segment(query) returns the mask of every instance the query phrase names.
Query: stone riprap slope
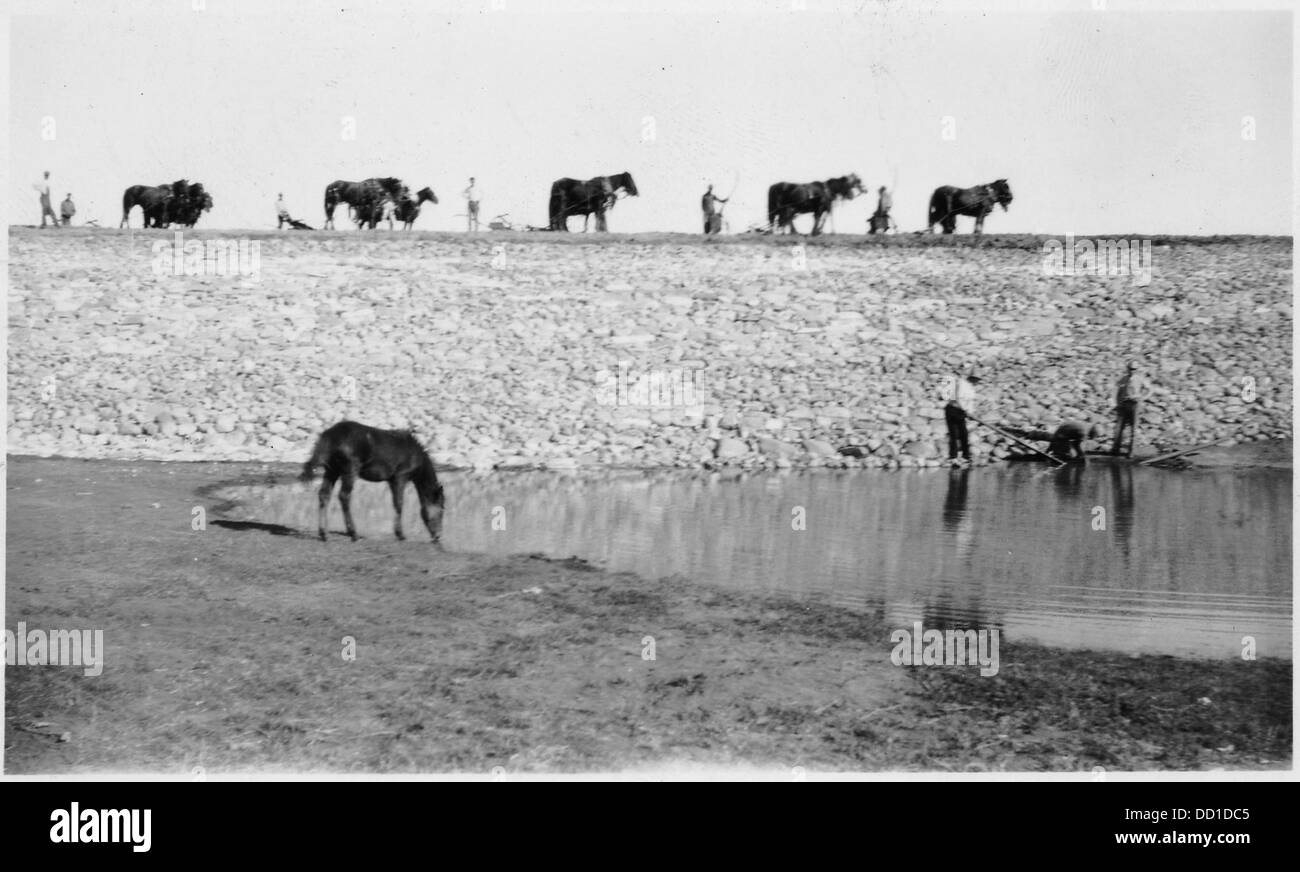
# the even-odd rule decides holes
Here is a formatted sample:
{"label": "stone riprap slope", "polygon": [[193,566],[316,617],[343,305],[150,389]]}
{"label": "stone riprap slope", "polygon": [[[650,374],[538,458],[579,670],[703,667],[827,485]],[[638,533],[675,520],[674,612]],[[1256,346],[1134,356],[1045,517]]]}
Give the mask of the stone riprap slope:
{"label": "stone riprap slope", "polygon": [[[1217,437],[1251,440],[1291,436],[1291,240],[1278,238],[1156,239],[1150,284],[1139,287],[1130,276],[1046,275],[1042,239],[895,237],[887,240],[732,238],[555,236],[550,234],[189,233],[184,240],[256,241],[256,275],[175,275],[172,232],[13,229],[10,234],[8,451],[121,458],[303,460],[321,428],[345,417],[384,427],[412,426],[442,464],[472,467],[731,464],[909,466],[937,464],[947,454],[940,391],[953,369],[975,366],[983,376],[979,417],[1015,426],[1053,426],[1066,417],[1109,422],[1115,380],[1128,359],[1144,360],[1154,386],[1142,437],[1163,445],[1188,446]],[[1004,454],[983,428],[971,428],[976,450],[984,457]],[[861,446],[861,460],[837,454],[846,445]]]}

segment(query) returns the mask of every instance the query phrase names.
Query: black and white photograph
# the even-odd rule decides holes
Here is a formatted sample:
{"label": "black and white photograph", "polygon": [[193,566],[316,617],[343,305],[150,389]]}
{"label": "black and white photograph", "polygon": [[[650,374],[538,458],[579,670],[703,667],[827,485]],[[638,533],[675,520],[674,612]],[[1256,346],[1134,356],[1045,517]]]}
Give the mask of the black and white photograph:
{"label": "black and white photograph", "polygon": [[18,0],[8,5],[6,382],[3,776],[201,781],[327,778],[517,781],[1144,780],[1293,779],[1293,305],[1296,198],[1295,7],[1289,2],[833,0],[546,0],[287,0]]}

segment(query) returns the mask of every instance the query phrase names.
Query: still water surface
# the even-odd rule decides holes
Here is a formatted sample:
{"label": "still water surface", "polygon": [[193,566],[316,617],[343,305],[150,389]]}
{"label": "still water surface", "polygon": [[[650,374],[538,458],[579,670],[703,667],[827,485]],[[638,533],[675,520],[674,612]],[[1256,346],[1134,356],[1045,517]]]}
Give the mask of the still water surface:
{"label": "still water surface", "polygon": [[[539,552],[558,557],[578,556],[613,571],[630,571],[649,578],[681,575],[702,583],[756,592],[813,597],[881,615],[896,626],[999,628],[1005,641],[1036,641],[1049,646],[1216,658],[1239,657],[1243,635],[1255,636],[1260,656],[1291,658],[1291,471],[1175,472],[1113,464],[1050,470],[1026,464],[970,470],[804,472],[731,475],[673,472],[608,473],[598,478],[557,473],[443,474],[449,501],[443,539],[449,549],[501,554]],[[315,491],[298,486],[245,488],[240,518],[315,530]],[[391,537],[392,511],[386,486],[359,482],[353,500],[354,516],[362,536]],[[404,517],[411,546],[427,539],[410,491]],[[343,530],[337,499],[331,503],[330,530]]]}

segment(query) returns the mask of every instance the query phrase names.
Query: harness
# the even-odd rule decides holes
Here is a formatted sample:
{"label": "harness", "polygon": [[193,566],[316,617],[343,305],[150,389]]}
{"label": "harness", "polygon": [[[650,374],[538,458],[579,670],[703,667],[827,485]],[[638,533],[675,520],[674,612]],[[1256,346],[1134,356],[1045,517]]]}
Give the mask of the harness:
{"label": "harness", "polygon": [[[987,203],[981,203],[985,208],[980,217],[984,217],[993,212],[995,206],[999,204],[998,196],[992,185],[986,184],[975,188],[982,190],[987,199]],[[936,221],[931,221],[929,226],[932,228],[935,223],[942,223],[954,214],[959,215],[963,214],[962,208],[951,209]]]}

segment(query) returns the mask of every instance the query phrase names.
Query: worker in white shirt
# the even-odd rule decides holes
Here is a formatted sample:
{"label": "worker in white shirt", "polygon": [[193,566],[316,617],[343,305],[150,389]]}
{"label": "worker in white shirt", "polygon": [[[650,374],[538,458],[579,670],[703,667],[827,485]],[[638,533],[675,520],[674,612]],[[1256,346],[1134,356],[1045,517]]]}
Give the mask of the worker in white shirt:
{"label": "worker in white shirt", "polygon": [[478,230],[479,222],[478,217],[479,213],[480,193],[476,186],[475,177],[470,177],[468,186],[463,193],[467,201],[467,232],[473,232]]}
{"label": "worker in white shirt", "polygon": [[954,376],[951,386],[946,397],[945,416],[948,433],[950,461],[957,459],[959,451],[963,460],[970,461],[970,454],[966,418],[968,413],[973,412],[976,399],[975,385],[981,381],[980,377],[972,373],[965,376]]}
{"label": "worker in white shirt", "polygon": [[47,215],[56,228],[61,226],[59,221],[52,207],[50,191],[49,171],[45,171],[42,181],[33,184],[39,193],[40,204],[42,213],[41,218],[41,227],[45,228]]}
{"label": "worker in white shirt", "polygon": [[1115,413],[1116,419],[1112,454],[1119,455],[1123,439],[1126,429],[1129,437],[1126,455],[1131,457],[1141,410],[1141,403],[1149,394],[1149,387],[1136,361],[1128,361],[1125,373],[1117,383]]}

